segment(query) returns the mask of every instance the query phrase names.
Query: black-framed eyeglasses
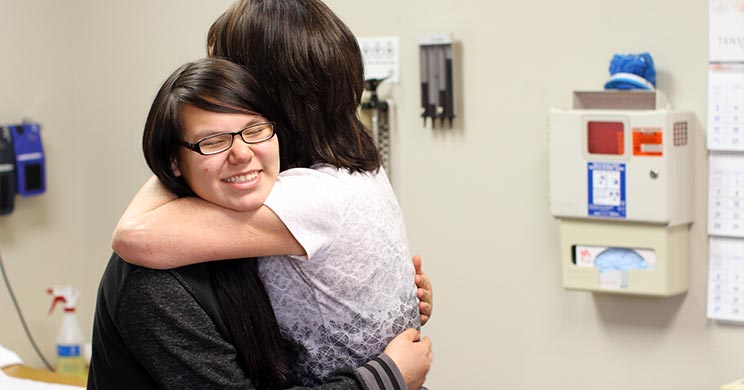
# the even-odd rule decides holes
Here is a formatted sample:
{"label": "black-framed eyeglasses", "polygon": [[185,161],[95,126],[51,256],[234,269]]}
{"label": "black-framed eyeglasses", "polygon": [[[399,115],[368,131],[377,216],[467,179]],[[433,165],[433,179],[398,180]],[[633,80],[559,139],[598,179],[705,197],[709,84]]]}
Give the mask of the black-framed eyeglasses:
{"label": "black-framed eyeglasses", "polygon": [[263,122],[249,125],[236,132],[229,132],[216,134],[203,138],[192,144],[184,141],[181,142],[181,145],[189,149],[202,155],[214,155],[225,151],[231,148],[235,136],[240,135],[241,139],[247,144],[257,144],[271,139],[275,135],[274,122]]}

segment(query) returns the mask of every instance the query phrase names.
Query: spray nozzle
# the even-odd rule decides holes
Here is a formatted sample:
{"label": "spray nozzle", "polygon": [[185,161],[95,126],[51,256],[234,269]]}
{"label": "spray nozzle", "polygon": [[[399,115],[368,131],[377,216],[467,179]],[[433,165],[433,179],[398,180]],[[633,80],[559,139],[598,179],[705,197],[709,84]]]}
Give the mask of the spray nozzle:
{"label": "spray nozzle", "polygon": [[64,304],[64,308],[65,312],[74,312],[77,300],[79,296],[79,292],[71,286],[57,286],[47,289],[47,293],[53,296],[53,301],[48,314],[51,314],[59,301]]}

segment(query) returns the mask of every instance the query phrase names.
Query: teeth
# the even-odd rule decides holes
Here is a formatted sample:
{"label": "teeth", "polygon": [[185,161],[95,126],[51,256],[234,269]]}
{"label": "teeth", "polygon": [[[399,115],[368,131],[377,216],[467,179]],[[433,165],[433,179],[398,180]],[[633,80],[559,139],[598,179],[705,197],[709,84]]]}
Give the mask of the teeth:
{"label": "teeth", "polygon": [[246,175],[242,175],[230,177],[223,180],[229,183],[238,183],[238,184],[252,181],[253,180],[257,177],[258,173],[259,172],[253,172],[251,173]]}

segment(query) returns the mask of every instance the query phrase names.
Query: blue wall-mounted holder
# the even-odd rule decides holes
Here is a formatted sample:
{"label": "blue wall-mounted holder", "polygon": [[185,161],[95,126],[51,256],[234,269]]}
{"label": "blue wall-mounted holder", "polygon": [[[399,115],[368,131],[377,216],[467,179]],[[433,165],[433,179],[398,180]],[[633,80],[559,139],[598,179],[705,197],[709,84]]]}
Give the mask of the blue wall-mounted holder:
{"label": "blue wall-mounted holder", "polygon": [[17,181],[17,193],[23,196],[29,196],[38,195],[44,193],[46,189],[46,177],[45,160],[40,131],[40,125],[36,123],[24,123],[20,125],[13,125],[9,126],[12,134],[15,157],[15,166]]}

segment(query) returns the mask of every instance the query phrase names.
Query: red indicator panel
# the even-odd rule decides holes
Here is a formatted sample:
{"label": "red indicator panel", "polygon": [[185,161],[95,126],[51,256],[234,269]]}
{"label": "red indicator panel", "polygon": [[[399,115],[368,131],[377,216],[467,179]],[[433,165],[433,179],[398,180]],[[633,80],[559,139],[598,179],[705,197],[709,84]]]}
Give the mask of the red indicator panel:
{"label": "red indicator panel", "polygon": [[624,155],[624,123],[622,122],[589,121],[587,125],[588,152],[591,154]]}

